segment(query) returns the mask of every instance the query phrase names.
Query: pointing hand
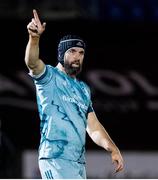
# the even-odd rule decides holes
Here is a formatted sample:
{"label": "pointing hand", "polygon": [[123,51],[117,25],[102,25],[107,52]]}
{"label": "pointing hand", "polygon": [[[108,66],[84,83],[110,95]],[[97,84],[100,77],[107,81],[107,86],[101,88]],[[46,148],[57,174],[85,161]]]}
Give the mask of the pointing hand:
{"label": "pointing hand", "polygon": [[29,34],[33,37],[40,37],[40,35],[44,32],[46,24],[45,22],[41,24],[41,22],[38,15],[36,10],[34,8],[33,12],[33,16],[35,17],[33,17],[31,22],[27,25],[27,27]]}

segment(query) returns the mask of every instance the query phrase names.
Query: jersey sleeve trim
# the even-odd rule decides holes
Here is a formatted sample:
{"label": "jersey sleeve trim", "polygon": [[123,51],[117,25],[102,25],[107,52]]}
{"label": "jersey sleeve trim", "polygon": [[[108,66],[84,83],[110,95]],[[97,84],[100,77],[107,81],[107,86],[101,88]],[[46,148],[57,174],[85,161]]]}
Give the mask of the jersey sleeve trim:
{"label": "jersey sleeve trim", "polygon": [[43,72],[37,75],[34,75],[30,73],[28,73],[33,79],[37,81],[43,79],[47,73],[48,69],[47,71],[47,66],[45,66]]}
{"label": "jersey sleeve trim", "polygon": [[94,110],[91,104],[88,108],[88,113],[93,112],[94,112]]}

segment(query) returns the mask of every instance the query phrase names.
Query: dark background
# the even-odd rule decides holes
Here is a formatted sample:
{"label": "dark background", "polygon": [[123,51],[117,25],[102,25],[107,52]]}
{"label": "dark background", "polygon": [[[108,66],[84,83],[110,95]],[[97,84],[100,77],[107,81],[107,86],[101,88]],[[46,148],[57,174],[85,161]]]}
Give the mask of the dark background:
{"label": "dark background", "polygon": [[[86,54],[82,73],[79,77],[88,83],[92,91],[93,106],[99,119],[109,133],[112,138],[121,150],[158,151],[158,145],[156,142],[158,111],[158,103],[157,58],[158,22],[158,1],[118,1],[92,1],[71,1],[64,4],[64,2],[53,3],[49,1],[44,2],[40,1],[34,1],[31,3],[28,1],[11,1],[1,1],[0,6],[1,11],[0,16],[0,20],[1,24],[0,29],[0,42],[1,46],[0,61],[0,117],[1,127],[0,132],[1,158],[1,177],[19,177],[20,160],[19,156],[23,150],[30,149],[37,149],[39,144],[39,119],[36,104],[35,90],[24,62],[24,58],[25,50],[28,39],[28,35],[26,27],[32,17],[32,9],[36,8],[40,15],[42,21],[47,23],[46,30],[41,38],[40,45],[40,57],[48,64],[56,65],[57,47],[60,38],[67,33],[77,34],[83,37],[87,45]],[[125,80],[125,88],[129,85],[132,89],[127,93],[117,91],[121,86],[117,78]],[[87,136],[87,149],[99,149],[98,148]],[[91,75],[97,76],[97,72],[103,87],[97,87],[96,81]],[[8,165],[11,158],[16,168],[12,173]],[[109,76],[110,73],[115,76]]]}

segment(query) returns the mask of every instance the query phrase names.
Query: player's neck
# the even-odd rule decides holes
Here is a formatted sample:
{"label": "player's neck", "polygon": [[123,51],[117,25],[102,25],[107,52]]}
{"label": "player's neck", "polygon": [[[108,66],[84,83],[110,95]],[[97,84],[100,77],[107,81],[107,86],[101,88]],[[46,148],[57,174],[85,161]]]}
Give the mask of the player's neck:
{"label": "player's neck", "polygon": [[70,75],[66,73],[65,69],[62,65],[61,63],[58,63],[56,67],[61,71],[63,72],[72,78],[76,78],[76,76],[74,75]]}

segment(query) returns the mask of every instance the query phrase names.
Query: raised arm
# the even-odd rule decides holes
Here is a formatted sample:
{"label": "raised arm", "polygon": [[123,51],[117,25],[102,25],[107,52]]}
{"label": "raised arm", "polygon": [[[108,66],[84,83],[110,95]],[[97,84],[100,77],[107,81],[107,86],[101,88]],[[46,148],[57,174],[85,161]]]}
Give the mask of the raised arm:
{"label": "raised arm", "polygon": [[115,172],[118,172],[122,170],[123,168],[123,159],[120,152],[118,148],[112,140],[105,129],[101,124],[97,118],[94,112],[90,112],[88,115],[88,118],[87,131],[92,140],[98,145],[102,147],[106,150],[110,152],[111,152],[112,162],[115,163],[116,163],[116,167]]}
{"label": "raised arm", "polygon": [[41,24],[41,22],[38,15],[36,10],[33,10],[33,16],[32,20],[27,26],[28,31],[29,35],[29,40],[26,48],[25,55],[25,61],[26,65],[28,68],[31,74],[36,75],[37,75],[43,72],[45,65],[41,59],[39,59],[39,42],[41,34],[43,33],[45,29],[46,23]]}

